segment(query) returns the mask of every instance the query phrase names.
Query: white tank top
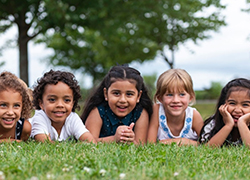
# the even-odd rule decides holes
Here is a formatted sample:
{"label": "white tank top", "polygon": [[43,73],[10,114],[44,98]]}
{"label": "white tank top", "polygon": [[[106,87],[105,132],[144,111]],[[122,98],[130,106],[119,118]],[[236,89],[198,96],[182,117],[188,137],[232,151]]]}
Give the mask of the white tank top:
{"label": "white tank top", "polygon": [[196,108],[188,107],[185,111],[186,115],[185,118],[185,122],[183,128],[178,136],[174,136],[171,132],[167,124],[167,121],[163,105],[160,102],[159,111],[159,123],[158,134],[157,136],[158,140],[168,139],[175,138],[187,138],[193,140],[197,140],[198,138],[198,137],[195,131],[194,132],[192,128],[193,116],[193,112],[195,109]]}

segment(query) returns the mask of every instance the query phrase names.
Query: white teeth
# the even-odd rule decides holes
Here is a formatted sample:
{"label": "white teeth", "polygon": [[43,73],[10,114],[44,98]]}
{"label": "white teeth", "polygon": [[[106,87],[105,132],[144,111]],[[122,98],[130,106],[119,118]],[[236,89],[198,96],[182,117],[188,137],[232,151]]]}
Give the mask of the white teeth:
{"label": "white teeth", "polygon": [[15,119],[3,119],[6,121],[10,122],[14,120]]}
{"label": "white teeth", "polygon": [[64,114],[64,112],[53,112],[56,114]]}

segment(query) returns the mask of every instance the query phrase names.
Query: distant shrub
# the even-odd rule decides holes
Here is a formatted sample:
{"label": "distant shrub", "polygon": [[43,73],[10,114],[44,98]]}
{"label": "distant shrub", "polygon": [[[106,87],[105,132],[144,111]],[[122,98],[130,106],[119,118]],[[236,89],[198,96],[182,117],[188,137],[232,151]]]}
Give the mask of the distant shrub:
{"label": "distant shrub", "polygon": [[204,90],[196,91],[195,90],[196,95],[196,99],[198,100],[209,99],[218,99],[219,96],[222,88],[223,88],[223,85],[219,82],[211,82],[211,84],[210,88],[204,88]]}

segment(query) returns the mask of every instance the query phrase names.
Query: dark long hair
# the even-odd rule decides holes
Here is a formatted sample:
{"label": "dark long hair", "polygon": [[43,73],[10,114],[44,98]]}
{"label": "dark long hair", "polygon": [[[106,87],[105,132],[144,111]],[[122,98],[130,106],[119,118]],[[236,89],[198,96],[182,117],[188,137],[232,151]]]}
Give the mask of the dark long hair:
{"label": "dark long hair", "polygon": [[139,71],[126,65],[118,65],[112,67],[102,81],[98,87],[94,90],[85,103],[84,108],[84,110],[81,116],[82,119],[84,123],[92,109],[105,102],[106,102],[105,99],[103,90],[105,87],[108,91],[108,89],[111,85],[113,83],[119,80],[134,80],[136,83],[136,88],[138,92],[142,91],[142,92],[139,103],[138,104],[142,106],[148,113],[150,118],[152,112],[152,102],[148,94],[147,88],[146,88],[142,78]]}
{"label": "dark long hair", "polygon": [[[250,80],[243,78],[236,78],[227,83],[225,87],[221,90],[221,93],[216,106],[216,111],[214,115],[205,120],[204,125],[202,129],[200,134],[203,134],[204,128],[207,124],[208,124],[213,120],[215,120],[215,125],[213,129],[211,131],[208,137],[208,139],[210,139],[225,125],[223,119],[222,115],[220,114],[219,107],[225,103],[231,93],[237,91],[247,91],[248,93],[249,98],[250,96]],[[232,138],[231,132],[225,142],[230,139]],[[199,138],[199,140],[202,144],[201,139],[201,138]]]}

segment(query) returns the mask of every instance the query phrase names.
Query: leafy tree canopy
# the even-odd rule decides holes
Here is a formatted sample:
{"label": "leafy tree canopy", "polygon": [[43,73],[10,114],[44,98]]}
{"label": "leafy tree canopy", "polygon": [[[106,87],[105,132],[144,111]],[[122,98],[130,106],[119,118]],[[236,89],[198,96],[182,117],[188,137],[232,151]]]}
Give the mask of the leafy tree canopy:
{"label": "leafy tree canopy", "polygon": [[166,56],[165,51],[169,50],[173,52],[177,50],[178,46],[189,40],[196,41],[205,39],[209,37],[208,32],[218,30],[220,26],[225,25],[224,18],[219,12],[226,7],[220,4],[220,0],[150,0],[144,1],[140,0],[136,1],[126,0],[95,0],[91,1],[83,0],[25,0],[21,1],[11,0],[0,0],[0,32],[4,32],[14,24],[18,26],[18,42],[20,54],[20,70],[22,80],[28,73],[27,66],[28,68],[27,43],[36,37],[38,42],[45,42],[49,48],[53,49],[55,53],[50,59],[50,63],[57,66],[68,66],[73,69],[79,69],[90,75],[96,80],[102,77],[108,70],[112,66],[116,63],[122,64],[134,61],[142,62],[146,60],[152,60],[157,54],[165,59],[172,68],[174,64],[174,60]]}
{"label": "leafy tree canopy", "polygon": [[55,65],[69,66],[73,69],[82,69],[82,71],[91,75],[96,80],[104,76],[110,67],[117,63],[122,64],[137,61],[141,62],[152,59],[157,55],[162,56],[172,69],[175,60],[166,56],[165,51],[167,49],[173,51],[177,50],[178,46],[190,40],[196,43],[197,41],[209,38],[208,31],[217,31],[221,25],[225,25],[224,18],[219,12],[226,7],[221,5],[219,0],[206,0],[202,1],[198,0],[151,0],[143,1],[115,0],[111,1],[105,0],[98,0],[100,1],[82,2],[74,1],[70,3],[63,3],[67,8],[65,13],[71,20],[64,28],[57,32],[48,34],[41,40],[47,43],[48,47],[53,48],[55,53],[50,62]]}

